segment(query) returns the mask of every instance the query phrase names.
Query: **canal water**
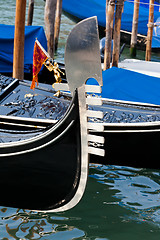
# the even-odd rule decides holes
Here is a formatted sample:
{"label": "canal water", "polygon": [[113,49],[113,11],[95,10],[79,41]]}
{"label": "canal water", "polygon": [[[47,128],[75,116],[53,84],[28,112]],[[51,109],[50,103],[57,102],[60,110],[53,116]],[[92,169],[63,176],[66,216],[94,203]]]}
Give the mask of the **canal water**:
{"label": "canal water", "polygon": [[[140,169],[128,167],[97,165],[90,165],[88,183],[84,197],[76,207],[68,212],[56,214],[43,214],[27,211],[20,209],[0,207],[0,239],[5,240],[11,239],[22,240],[30,239],[57,240],[69,240],[73,239],[82,240],[143,240],[158,240],[160,237],[160,171],[151,169]],[[16,0],[0,0],[0,22],[6,24],[14,24],[15,10],[15,6]],[[59,45],[58,51],[55,58],[59,61],[63,61],[64,53],[64,47],[67,36],[75,24],[62,15],[62,21]],[[36,0],[35,4],[34,25],[40,25],[44,26],[44,0]],[[129,57],[129,49],[125,48],[122,58]],[[159,60],[160,56],[153,53],[152,60]],[[138,52],[138,58],[144,59],[144,52]],[[21,198],[21,189],[19,189],[19,198]],[[30,193],[26,191],[26,196]],[[159,161],[158,155],[156,160]],[[40,197],[43,192],[42,190]]]}

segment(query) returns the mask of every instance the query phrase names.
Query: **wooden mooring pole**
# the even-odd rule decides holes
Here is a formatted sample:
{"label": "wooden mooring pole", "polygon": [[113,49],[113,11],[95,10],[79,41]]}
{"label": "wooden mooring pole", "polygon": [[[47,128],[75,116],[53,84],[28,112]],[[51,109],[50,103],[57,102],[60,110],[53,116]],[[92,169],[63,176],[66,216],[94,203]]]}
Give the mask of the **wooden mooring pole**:
{"label": "wooden mooring pole", "polygon": [[147,39],[146,50],[146,54],[145,59],[146,61],[150,61],[151,59],[151,55],[152,39],[153,34],[154,20],[154,0],[150,0],[149,9],[149,13],[148,28]]}
{"label": "wooden mooring pole", "polygon": [[139,11],[139,1],[141,0],[134,0],[134,11],[133,16],[132,29],[131,42],[130,49],[130,53],[131,57],[136,57],[136,53],[137,41],[138,25]]}
{"label": "wooden mooring pole", "polygon": [[118,67],[119,56],[120,50],[120,34],[121,24],[121,20],[122,12],[124,4],[124,0],[117,0],[116,8],[115,21],[114,30],[113,47],[112,62],[112,66],[117,67]]}
{"label": "wooden mooring pole", "polygon": [[26,0],[16,0],[16,8],[15,27],[14,44],[13,69],[13,77],[16,78],[21,79],[19,80],[24,79],[24,51],[25,29],[25,22],[26,4]]}
{"label": "wooden mooring pole", "polygon": [[45,19],[45,28],[47,40],[48,52],[50,56],[50,57],[54,58],[55,47],[54,38],[54,34],[55,18],[56,8],[57,4],[57,0],[46,0],[45,9],[45,15],[44,13]]}
{"label": "wooden mooring pole", "polygon": [[104,60],[104,70],[108,69],[110,68],[111,54],[112,35],[113,29],[114,12],[115,6],[115,0],[111,0],[109,1],[110,2],[106,1],[106,38],[105,43]]}
{"label": "wooden mooring pole", "polygon": [[28,14],[28,18],[27,23],[28,26],[32,25],[33,20],[34,6],[34,0],[29,0]]}
{"label": "wooden mooring pole", "polygon": [[55,21],[55,29],[54,36],[55,34],[54,39],[55,45],[55,49],[56,51],[58,47],[58,43],[60,28],[61,21],[62,7],[62,0],[57,0],[56,12]]}

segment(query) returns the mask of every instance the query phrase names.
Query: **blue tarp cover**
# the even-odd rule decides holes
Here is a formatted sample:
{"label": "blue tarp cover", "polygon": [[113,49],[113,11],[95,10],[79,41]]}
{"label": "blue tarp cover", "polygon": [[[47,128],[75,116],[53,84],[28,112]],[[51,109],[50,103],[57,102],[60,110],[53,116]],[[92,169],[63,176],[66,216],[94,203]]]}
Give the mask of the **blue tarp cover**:
{"label": "blue tarp cover", "polygon": [[[3,73],[12,72],[13,70],[13,56],[14,36],[14,26],[12,25],[2,25],[4,24],[0,25],[0,72]],[[24,72],[29,73],[30,73],[31,69],[31,65],[33,64],[33,53],[34,45],[36,38],[38,39],[42,46],[46,49],[47,49],[47,43],[46,38],[43,27],[39,26],[26,26],[25,29],[25,43],[24,62]]]}
{"label": "blue tarp cover", "polygon": [[[102,93],[102,97],[107,98],[121,100],[138,102],[147,103],[157,104],[160,105],[160,78],[153,77],[139,73],[124,69],[114,67],[102,72],[103,73],[103,82]],[[87,83],[88,84],[92,84],[90,83],[96,84],[96,81],[92,79],[89,79]]]}
{"label": "blue tarp cover", "polygon": [[[105,8],[106,4],[106,0],[63,0],[63,10],[72,15],[80,19],[82,19],[93,16],[97,16],[99,25],[103,27],[107,26],[106,25]],[[139,9],[138,34],[147,35],[147,28],[149,12],[149,0],[142,0]],[[124,9],[122,15],[121,25],[121,29],[127,31],[131,32],[132,30],[133,13],[134,5],[133,1],[125,1],[124,4]],[[152,46],[154,48],[158,46],[159,48],[160,46],[160,35],[156,35],[155,30],[153,34],[157,37],[153,37]],[[159,22],[157,20],[160,15],[158,3],[155,1],[156,6],[154,8],[154,22]],[[159,28],[158,26],[157,28],[153,28],[155,29]]]}

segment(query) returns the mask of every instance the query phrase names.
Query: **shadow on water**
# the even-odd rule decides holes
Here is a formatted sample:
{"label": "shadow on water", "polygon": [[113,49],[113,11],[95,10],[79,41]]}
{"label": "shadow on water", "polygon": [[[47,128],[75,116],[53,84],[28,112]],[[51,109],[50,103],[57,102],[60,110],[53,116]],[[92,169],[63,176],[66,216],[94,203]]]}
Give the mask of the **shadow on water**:
{"label": "shadow on water", "polygon": [[39,213],[10,208],[0,207],[0,239],[6,240],[9,239],[46,239],[61,239],[65,240],[76,239],[93,239],[97,240],[106,239],[112,240],[153,239],[159,239],[160,229],[160,171],[113,166],[95,165],[90,165],[90,175],[85,195],[80,203],[73,209],[65,213],[53,214],[49,214]]}

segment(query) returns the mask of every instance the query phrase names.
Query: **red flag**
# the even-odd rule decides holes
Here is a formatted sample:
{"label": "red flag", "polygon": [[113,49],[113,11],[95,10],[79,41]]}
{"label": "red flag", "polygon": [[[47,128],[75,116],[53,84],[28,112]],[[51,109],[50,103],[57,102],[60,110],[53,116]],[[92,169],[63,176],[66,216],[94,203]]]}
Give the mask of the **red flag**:
{"label": "red flag", "polygon": [[30,89],[35,89],[35,86],[36,82],[38,86],[38,73],[39,73],[41,69],[43,64],[49,57],[47,53],[43,48],[38,41],[37,39],[35,42],[34,48],[33,59],[33,77]]}

